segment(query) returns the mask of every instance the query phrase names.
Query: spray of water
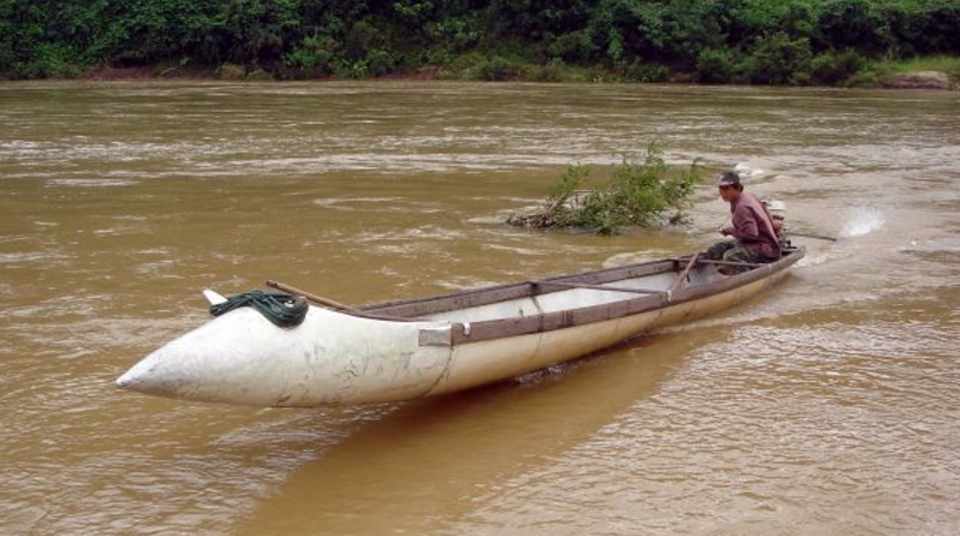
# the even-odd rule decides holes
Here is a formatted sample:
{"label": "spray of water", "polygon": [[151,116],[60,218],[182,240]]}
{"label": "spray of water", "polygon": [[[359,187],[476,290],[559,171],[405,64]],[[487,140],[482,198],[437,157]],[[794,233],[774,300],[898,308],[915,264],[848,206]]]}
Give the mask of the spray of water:
{"label": "spray of water", "polygon": [[885,220],[883,215],[877,208],[859,207],[850,210],[844,227],[840,233],[840,236],[847,237],[853,237],[865,235],[874,231],[884,226]]}
{"label": "spray of water", "polygon": [[745,180],[755,179],[760,177],[764,174],[763,170],[753,168],[749,165],[744,162],[742,162],[735,165],[734,170]]}

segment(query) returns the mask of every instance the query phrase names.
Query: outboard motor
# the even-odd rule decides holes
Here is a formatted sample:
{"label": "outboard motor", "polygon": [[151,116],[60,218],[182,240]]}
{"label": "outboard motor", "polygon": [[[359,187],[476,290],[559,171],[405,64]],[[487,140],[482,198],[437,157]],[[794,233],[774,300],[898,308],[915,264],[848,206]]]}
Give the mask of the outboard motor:
{"label": "outboard motor", "polygon": [[794,249],[786,235],[785,217],[786,209],[786,204],[778,200],[762,200],[761,202],[769,215],[775,231],[779,240],[782,251],[788,251]]}

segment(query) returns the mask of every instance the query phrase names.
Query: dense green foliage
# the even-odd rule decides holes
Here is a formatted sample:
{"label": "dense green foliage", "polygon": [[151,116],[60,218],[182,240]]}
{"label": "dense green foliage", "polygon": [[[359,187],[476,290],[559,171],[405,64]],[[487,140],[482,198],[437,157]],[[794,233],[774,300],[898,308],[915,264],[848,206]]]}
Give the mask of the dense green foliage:
{"label": "dense green foliage", "polygon": [[778,84],[841,83],[874,59],[895,59],[934,54],[960,55],[960,0],[387,0],[0,0],[0,74],[20,78],[75,76],[94,66],[164,66],[168,69],[214,69],[224,64],[236,64],[246,72],[265,71],[283,79],[325,76],[360,78],[435,66],[444,77],[496,80],[515,79],[551,80],[616,78],[628,81],[660,81],[680,72],[706,83],[743,82]]}
{"label": "dense green foliage", "polygon": [[696,161],[686,170],[671,169],[663,159],[663,152],[657,144],[650,144],[642,162],[636,163],[625,157],[620,165],[614,166],[609,182],[583,191],[591,169],[582,165],[570,165],[552,188],[541,211],[533,214],[513,216],[507,221],[513,225],[536,228],[577,228],[586,229],[602,234],[613,234],[628,226],[650,226],[663,222],[665,215],[670,214],[669,221],[675,223],[684,220],[684,210],[690,207],[690,198],[703,175]]}

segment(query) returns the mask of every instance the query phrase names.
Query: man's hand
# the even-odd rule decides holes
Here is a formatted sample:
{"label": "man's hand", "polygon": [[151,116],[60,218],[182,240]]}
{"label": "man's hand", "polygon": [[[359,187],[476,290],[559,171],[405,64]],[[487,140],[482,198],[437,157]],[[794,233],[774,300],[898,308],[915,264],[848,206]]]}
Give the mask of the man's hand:
{"label": "man's hand", "polygon": [[724,236],[728,236],[733,234],[733,229],[730,227],[725,227],[721,229],[720,230],[720,234]]}

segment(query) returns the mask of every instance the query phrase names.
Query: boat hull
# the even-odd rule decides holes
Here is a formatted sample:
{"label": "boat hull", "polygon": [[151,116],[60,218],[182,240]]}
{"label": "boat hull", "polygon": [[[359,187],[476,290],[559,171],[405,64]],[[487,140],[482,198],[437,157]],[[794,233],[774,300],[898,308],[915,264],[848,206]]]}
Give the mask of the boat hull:
{"label": "boat hull", "polygon": [[459,345],[454,347],[448,372],[428,394],[433,395],[453,392],[516,376],[560,363],[613,346],[623,341],[663,327],[681,324],[730,308],[757,295],[783,279],[789,272],[783,271],[745,285],[710,296],[620,318],[545,332]]}
{"label": "boat hull", "polygon": [[254,406],[277,406],[308,407],[333,404],[360,403],[416,398],[428,394],[444,373],[449,362],[450,348],[419,345],[419,332],[437,325],[433,323],[388,322],[346,315],[311,305],[302,325],[289,329],[275,326],[250,307],[233,310],[178,338],[147,356],[117,380],[118,387],[171,398]]}
{"label": "boat hull", "polygon": [[[779,261],[733,277],[718,276],[712,264],[690,272],[683,258],[418,300],[377,305],[349,313],[310,306],[303,324],[293,328],[278,328],[251,308],[237,308],[178,338],[149,355],[117,380],[119,387],[165,397],[243,405],[309,407],[336,404],[355,404],[406,400],[453,392],[516,376],[601,350],[638,335],[718,312],[757,295],[787,276],[788,268],[804,255],[802,249]],[[390,316],[405,313],[409,318]]]}

